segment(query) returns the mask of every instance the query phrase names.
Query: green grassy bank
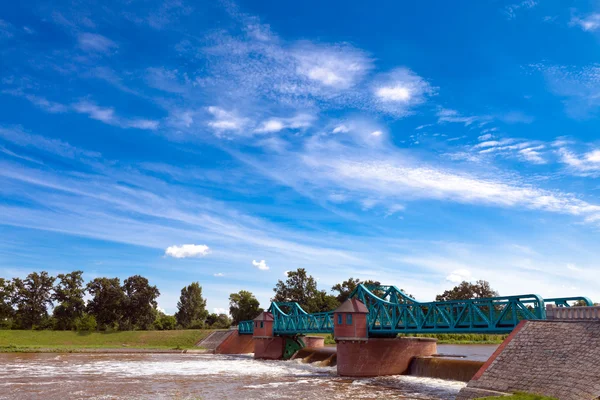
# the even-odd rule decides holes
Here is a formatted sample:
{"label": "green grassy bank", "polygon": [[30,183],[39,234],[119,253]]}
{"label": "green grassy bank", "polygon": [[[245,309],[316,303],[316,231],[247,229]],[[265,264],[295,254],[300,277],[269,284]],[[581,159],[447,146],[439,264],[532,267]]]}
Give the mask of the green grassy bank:
{"label": "green grassy bank", "polygon": [[212,331],[208,330],[182,330],[160,331],[141,331],[103,332],[80,333],[71,331],[35,331],[13,330],[0,330],[0,352],[31,351],[46,349],[54,351],[67,351],[74,349],[94,348],[98,349],[107,348],[132,348],[155,349],[182,349],[193,348],[198,341],[206,337]]}

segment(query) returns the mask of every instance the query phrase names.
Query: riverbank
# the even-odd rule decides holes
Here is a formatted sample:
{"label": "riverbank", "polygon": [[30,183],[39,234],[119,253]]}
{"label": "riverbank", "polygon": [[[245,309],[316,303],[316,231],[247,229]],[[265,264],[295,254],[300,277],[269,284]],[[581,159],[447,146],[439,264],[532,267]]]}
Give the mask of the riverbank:
{"label": "riverbank", "polygon": [[190,349],[200,350],[195,344],[210,334],[213,330],[184,330],[162,331],[133,331],[111,332],[89,332],[84,333],[69,331],[36,331],[14,330],[0,330],[0,352],[57,352],[61,353],[80,352],[141,352],[145,351],[158,352],[168,351],[179,352]]}

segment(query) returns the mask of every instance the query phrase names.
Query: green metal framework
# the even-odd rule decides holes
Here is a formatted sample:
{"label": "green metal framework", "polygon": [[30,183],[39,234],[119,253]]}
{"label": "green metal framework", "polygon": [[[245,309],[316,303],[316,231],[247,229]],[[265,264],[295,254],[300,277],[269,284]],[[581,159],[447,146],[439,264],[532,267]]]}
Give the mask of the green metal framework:
{"label": "green metal framework", "polygon": [[249,320],[245,321],[241,321],[238,325],[238,333],[241,334],[253,334],[254,322],[255,321]]}
{"label": "green metal framework", "polygon": [[[578,301],[588,305],[594,304],[586,297],[572,297],[544,299],[535,294],[439,302],[420,303],[394,286],[366,286],[361,284],[351,293],[350,298],[356,298],[366,305],[369,312],[367,316],[368,332],[370,337],[378,337],[395,336],[399,334],[454,333],[483,333],[498,334],[511,332],[521,320],[546,320],[545,304],[553,304],[559,307],[570,307],[569,302]],[[333,311],[311,314],[307,314],[296,302],[273,302],[268,311],[272,313],[274,318],[274,335],[296,335],[302,333],[333,333]],[[245,321],[239,324],[239,334],[250,334],[253,328],[252,321]]]}

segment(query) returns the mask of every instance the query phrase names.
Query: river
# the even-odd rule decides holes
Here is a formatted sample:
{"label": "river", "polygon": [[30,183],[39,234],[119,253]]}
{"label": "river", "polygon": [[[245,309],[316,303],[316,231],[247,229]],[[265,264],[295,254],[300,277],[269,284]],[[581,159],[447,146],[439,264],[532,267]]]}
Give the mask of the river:
{"label": "river", "polygon": [[[0,353],[0,399],[110,399],[114,398],[129,399],[318,399],[453,399],[465,383],[407,376],[398,376],[356,379],[337,377],[335,367],[320,367],[295,360],[289,361],[269,361],[253,360],[250,355],[233,356],[186,354],[48,354]],[[453,353],[440,346],[446,354]]]}

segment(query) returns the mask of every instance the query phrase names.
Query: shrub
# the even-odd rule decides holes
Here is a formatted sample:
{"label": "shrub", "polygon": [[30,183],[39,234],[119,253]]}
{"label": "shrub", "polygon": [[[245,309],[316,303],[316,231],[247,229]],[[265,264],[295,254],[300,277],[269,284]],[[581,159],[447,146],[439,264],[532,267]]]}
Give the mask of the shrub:
{"label": "shrub", "polygon": [[97,323],[95,317],[92,315],[88,314],[84,314],[84,315],[76,319],[75,324],[76,330],[80,332],[88,332],[95,331],[97,327]]}

